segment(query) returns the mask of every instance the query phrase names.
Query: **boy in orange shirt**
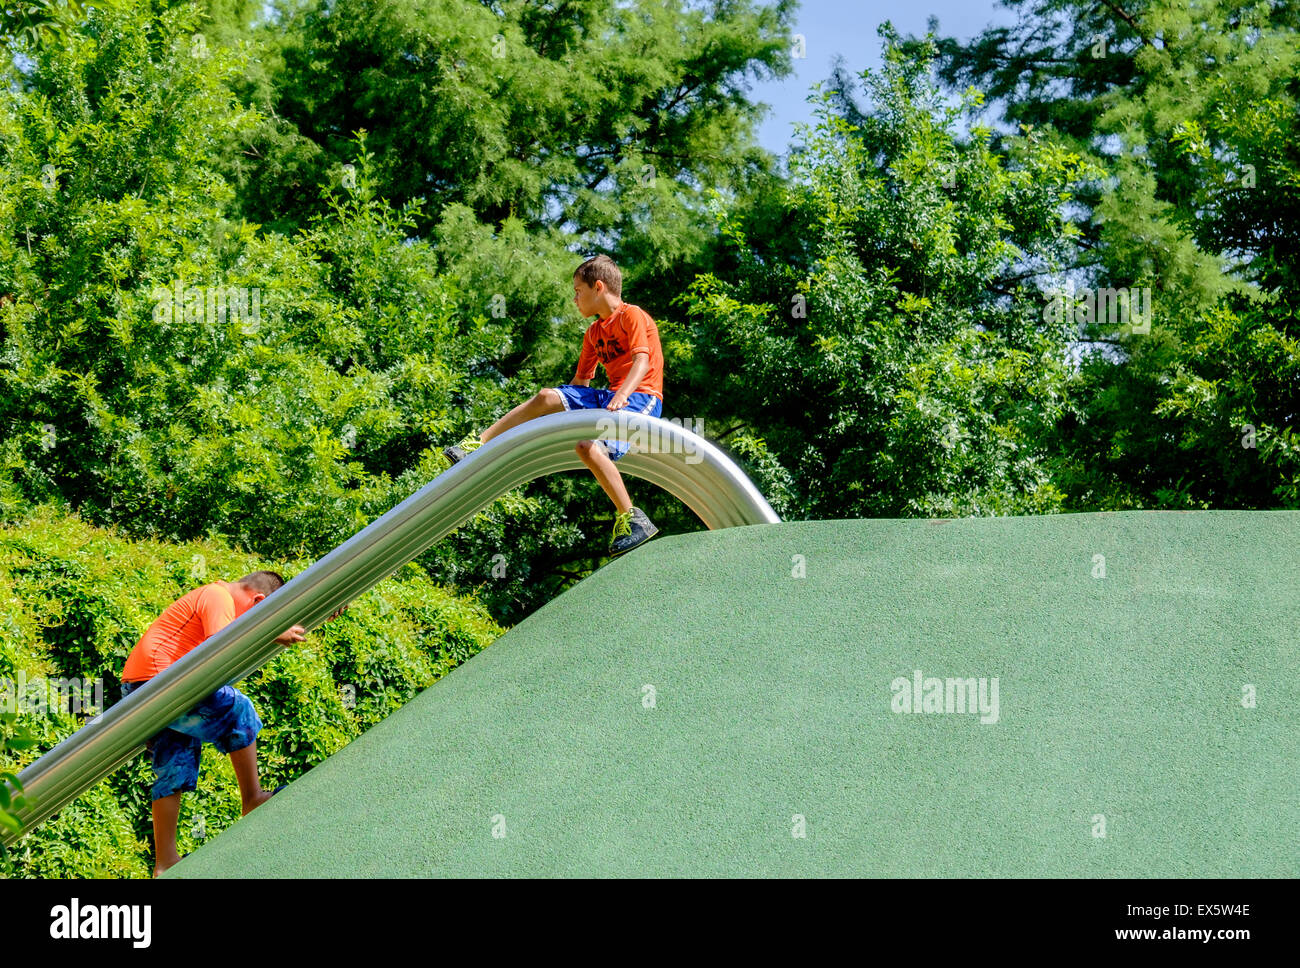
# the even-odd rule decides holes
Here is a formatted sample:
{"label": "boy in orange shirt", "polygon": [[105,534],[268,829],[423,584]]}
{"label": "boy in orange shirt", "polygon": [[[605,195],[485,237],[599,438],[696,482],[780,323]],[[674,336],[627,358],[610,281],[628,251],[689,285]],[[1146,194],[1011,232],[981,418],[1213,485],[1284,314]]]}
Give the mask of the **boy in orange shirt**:
{"label": "boy in orange shirt", "polygon": [[[453,465],[482,444],[525,421],[566,410],[603,408],[614,412],[627,407],[634,412],[658,417],[662,412],[663,357],[655,322],[644,310],[621,300],[621,272],[610,257],[601,255],[585,261],[574,273],[575,302],[582,316],[599,316],[586,330],[575,375],[570,384],[545,389],[504,416],[476,438],[472,435],[443,452]],[[659,531],[641,509],[633,506],[615,462],[629,451],[625,442],[583,440],[575,448],[617,509],[609,555],[617,556],[653,537]],[[609,391],[590,386],[598,361],[605,367],[610,387]]]}
{"label": "boy in orange shirt", "polygon": [[[202,742],[209,742],[230,757],[238,781],[244,815],[274,795],[261,789],[257,768],[255,738],[263,725],[247,696],[227,684],[148,740],[156,779],[151,792],[157,876],[181,860],[176,847],[176,829],[182,791],[196,791]],[[258,571],[233,582],[217,581],[193,590],[169,606],[148,628],[128,657],[122,673],[123,698],[216,633],[284,584],[283,578],[275,572]],[[304,640],[304,627],[295,625],[275,640],[289,645]]]}

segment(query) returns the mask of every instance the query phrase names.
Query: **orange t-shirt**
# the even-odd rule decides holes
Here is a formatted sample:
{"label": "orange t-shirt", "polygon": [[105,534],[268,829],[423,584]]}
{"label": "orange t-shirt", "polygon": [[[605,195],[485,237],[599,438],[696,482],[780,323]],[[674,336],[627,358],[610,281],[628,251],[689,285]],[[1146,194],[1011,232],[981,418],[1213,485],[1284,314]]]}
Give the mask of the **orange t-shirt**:
{"label": "orange t-shirt", "polygon": [[152,678],[234,620],[235,604],[232,596],[221,582],[207,584],[191,591],[168,607],[151,625],[129,655],[121,677],[123,681],[144,681]]}
{"label": "orange t-shirt", "polygon": [[611,391],[617,392],[630,371],[637,352],[647,352],[649,357],[649,366],[640,384],[633,392],[649,393],[663,400],[662,384],[663,358],[656,325],[648,313],[634,305],[624,303],[609,316],[592,323],[584,335],[583,344],[577,367],[576,379],[589,380],[594,377],[598,361],[605,367]]}

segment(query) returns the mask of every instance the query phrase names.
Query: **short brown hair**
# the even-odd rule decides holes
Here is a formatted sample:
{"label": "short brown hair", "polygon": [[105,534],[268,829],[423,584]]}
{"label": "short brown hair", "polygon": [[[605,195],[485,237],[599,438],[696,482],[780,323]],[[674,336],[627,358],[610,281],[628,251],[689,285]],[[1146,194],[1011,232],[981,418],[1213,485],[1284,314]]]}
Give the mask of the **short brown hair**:
{"label": "short brown hair", "polygon": [[621,271],[610,257],[602,254],[588,259],[580,265],[574,274],[574,278],[579,279],[589,287],[594,287],[596,280],[603,281],[609,293],[616,297],[621,298]]}
{"label": "short brown hair", "polygon": [[238,580],[239,584],[255,592],[259,592],[268,596],[286,583],[284,579],[279,573],[271,571],[258,571],[249,574]]}

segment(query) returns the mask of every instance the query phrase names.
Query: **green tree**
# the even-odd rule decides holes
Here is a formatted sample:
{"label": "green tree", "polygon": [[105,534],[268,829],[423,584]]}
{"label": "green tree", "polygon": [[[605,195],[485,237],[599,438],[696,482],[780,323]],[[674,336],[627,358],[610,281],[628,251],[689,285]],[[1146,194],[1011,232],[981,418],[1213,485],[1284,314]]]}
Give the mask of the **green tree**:
{"label": "green tree", "polygon": [[0,40],[11,52],[17,46],[38,44],[45,37],[63,38],[70,19],[82,17],[84,12],[78,0],[12,0],[0,9]]}
{"label": "green tree", "polygon": [[[217,534],[269,556],[320,555],[374,520],[444,469],[441,447],[479,428],[542,386],[571,376],[582,324],[572,306],[569,278],[577,262],[559,229],[528,230],[519,218],[487,226],[465,205],[449,205],[429,239],[414,238],[421,202],[395,206],[377,193],[375,156],[364,133],[353,139],[348,165],[329,169],[319,187],[323,210],[291,238],[240,220],[235,192],[220,169],[232,142],[222,132],[247,132],[262,120],[231,91],[251,51],[223,45],[199,6],[92,10],[69,44],[39,45],[0,100],[0,215],[11,230],[0,237],[0,504],[11,521],[30,503],[55,502],[134,535],[179,540]],[[482,591],[498,613],[514,621],[599,562],[604,543],[587,541],[575,520],[588,516],[595,484],[572,475],[538,484],[498,504],[423,560],[437,574]],[[510,553],[504,576],[495,565],[503,549]]]}
{"label": "green tree", "polygon": [[1002,105],[1007,121],[1034,126],[1093,160],[1104,175],[1079,188],[1083,234],[1074,267],[1091,287],[1151,287],[1155,307],[1150,334],[1125,334],[1094,325],[1081,332],[1092,348],[1111,347],[1086,358],[1059,429],[1060,479],[1073,507],[1294,507],[1300,499],[1300,455],[1295,446],[1296,399],[1300,399],[1300,328],[1297,324],[1300,204],[1300,85],[1299,11],[1294,4],[1251,4],[1219,0],[1125,0],[1096,4],[1073,0],[1005,0],[1022,17],[1018,27],[990,29],[969,44],[943,39],[941,76],[955,88],[978,82]]}
{"label": "green tree", "polygon": [[688,257],[702,246],[708,229],[703,202],[709,189],[728,187],[771,162],[751,137],[759,110],[744,91],[750,78],[787,75],[792,0],[757,6],[752,0],[716,0],[703,4],[672,0],[567,0],[560,2],[445,0],[340,0],[330,3],[280,3],[276,18],[256,33],[267,46],[268,78],[255,94],[266,113],[285,123],[251,145],[241,181],[251,219],[300,223],[318,204],[312,187],[329,167],[347,160],[352,131],[367,129],[377,158],[377,191],[399,205],[418,198],[427,201],[417,231],[427,235],[450,203],[466,205],[481,222],[499,228],[513,215],[529,227],[564,227],[573,249],[614,248],[629,264],[665,266]]}
{"label": "green tree", "polygon": [[[0,415],[7,428],[3,449],[8,494],[83,509],[89,519],[174,539],[221,533],[268,554],[320,553],[354,533],[432,476],[439,464],[430,448],[449,428],[448,406],[464,367],[452,357],[453,294],[436,276],[428,245],[408,245],[412,209],[394,210],[373,194],[363,145],[355,184],[326,188],[328,214],[296,239],[260,234],[230,215],[234,193],[215,168],[223,142],[213,132],[255,123],[224,83],[242,64],[241,52],[210,44],[194,30],[202,11],[190,6],[93,11],[72,44],[39,46],[20,87],[5,92],[0,135],[0,214],[13,231],[0,238],[0,350]],[[478,342],[464,337],[466,353],[478,352]]]}
{"label": "green tree", "polygon": [[1040,441],[1059,413],[1065,376],[1065,333],[1044,325],[1036,292],[1026,280],[1057,267],[1069,252],[1073,230],[1061,213],[1082,170],[1078,157],[1033,136],[1017,141],[1008,162],[989,148],[991,132],[976,125],[966,140],[955,133],[959,119],[981,103],[973,90],[961,107],[945,106],[928,77],[928,60],[904,56],[886,25],[885,69],[864,72],[869,104],[861,109],[844,88],[819,96],[818,123],[792,158],[792,184],[776,185],[739,210],[719,210],[720,223],[734,255],[730,268],[698,278],[687,301],[691,323],[688,368],[694,402],[755,465],[792,514],[817,517],[1019,513],[1054,510],[1061,498],[1050,481]]}

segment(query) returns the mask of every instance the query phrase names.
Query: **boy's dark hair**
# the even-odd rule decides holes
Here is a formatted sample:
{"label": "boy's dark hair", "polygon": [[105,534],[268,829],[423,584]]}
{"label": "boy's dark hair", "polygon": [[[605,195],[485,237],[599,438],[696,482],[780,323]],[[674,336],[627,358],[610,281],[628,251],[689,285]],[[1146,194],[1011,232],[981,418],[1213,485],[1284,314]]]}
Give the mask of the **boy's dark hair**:
{"label": "boy's dark hair", "polygon": [[258,571],[249,574],[240,579],[237,583],[255,591],[268,596],[286,583],[284,579],[279,573],[271,571]]}
{"label": "boy's dark hair", "polygon": [[586,285],[593,288],[597,280],[603,281],[609,293],[616,297],[621,298],[621,271],[610,257],[602,254],[591,258],[582,263],[574,273],[574,278],[580,279]]}

